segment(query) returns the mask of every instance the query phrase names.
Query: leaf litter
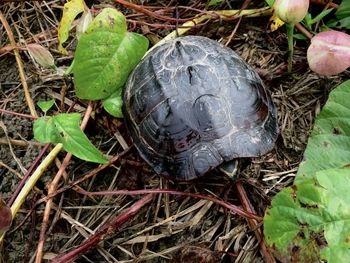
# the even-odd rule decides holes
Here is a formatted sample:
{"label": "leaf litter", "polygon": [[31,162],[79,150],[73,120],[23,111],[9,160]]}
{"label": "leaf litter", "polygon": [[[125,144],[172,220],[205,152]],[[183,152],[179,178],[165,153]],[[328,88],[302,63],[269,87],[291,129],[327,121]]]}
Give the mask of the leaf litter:
{"label": "leaf litter", "polygon": [[[263,157],[245,160],[239,176],[256,214],[262,216],[276,193],[292,183],[298,166],[302,159],[306,143],[311,131],[314,119],[327,99],[330,90],[349,76],[346,72],[342,75],[329,78],[319,77],[307,68],[305,47],[297,45],[294,56],[294,79],[283,73],[286,71],[285,56],[286,52],[285,35],[284,31],[267,32],[268,17],[243,18],[229,45],[257,70],[271,91],[278,109],[281,134],[273,151]],[[137,215],[114,233],[108,236],[94,249],[80,257],[76,262],[169,262],[173,256],[186,245],[202,246],[219,252],[221,262],[262,262],[262,255],[259,250],[259,243],[246,220],[209,201],[176,195],[158,194],[153,201],[141,209]],[[136,153],[132,147],[118,162],[82,183],[55,196],[44,248],[44,260],[65,252],[80,244],[104,225],[122,213],[141,197],[123,195],[91,196],[78,194],[77,187],[91,192],[111,190],[167,189],[212,195],[229,203],[240,206],[238,195],[231,182],[216,170],[194,182],[174,182],[154,174]],[[54,0],[49,3],[40,2],[13,3],[4,5],[0,8],[9,22],[19,44],[40,44],[52,52],[58,67],[69,67],[77,40],[73,37],[68,38],[65,47],[69,53],[65,57],[57,51],[57,28],[62,12],[62,2]],[[0,129],[0,174],[3,178],[2,189],[4,200],[8,200],[23,174],[21,167],[28,169],[39,153],[38,144],[34,144],[31,120],[16,116],[0,113],[0,118],[7,130]],[[52,165],[43,175],[17,216],[4,242],[1,255],[3,262],[29,262],[36,250],[44,207],[42,197],[58,168]],[[84,101],[76,101],[72,89],[72,82],[56,74],[51,70],[38,68],[25,51],[21,51],[31,95],[35,102],[54,98],[62,111],[72,107],[74,111],[82,112],[87,106]],[[20,113],[28,114],[16,64],[13,58],[6,33],[0,24],[0,108]],[[123,141],[130,146],[130,141],[121,120],[113,119],[96,107],[95,119],[90,121],[86,129],[87,135],[97,147],[113,157],[124,151],[119,142]],[[159,21],[156,17],[134,12],[122,5],[115,5],[127,16],[129,29],[147,36],[154,43],[167,35],[177,25],[171,21]],[[209,37],[226,44],[238,20],[228,21],[212,21],[196,27],[190,33]],[[59,189],[90,172],[96,165],[73,158],[70,162]],[[185,6],[177,9],[180,18],[193,18],[197,13],[190,8],[192,3],[200,11],[206,7],[199,1],[183,1]],[[163,10],[161,17],[173,17],[176,2],[171,2],[165,8],[159,0],[154,6]],[[227,5],[223,0],[218,9],[241,8],[238,4]],[[94,5],[94,11],[111,5],[109,0]],[[252,1],[250,8],[261,7],[260,1]],[[59,155],[59,159],[63,159],[65,155]],[[117,138],[112,134],[119,134]]]}

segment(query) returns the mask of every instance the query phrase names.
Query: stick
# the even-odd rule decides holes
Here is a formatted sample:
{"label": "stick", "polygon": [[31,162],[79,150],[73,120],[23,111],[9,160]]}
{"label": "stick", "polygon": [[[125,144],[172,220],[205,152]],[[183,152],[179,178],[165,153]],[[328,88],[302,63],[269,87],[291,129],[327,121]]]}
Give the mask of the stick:
{"label": "stick", "polygon": [[33,101],[31,97],[27,83],[22,61],[13,35],[10,27],[6,19],[1,11],[0,12],[0,20],[4,26],[11,44],[13,48],[15,56],[19,71],[19,73],[24,91],[25,96],[30,112],[33,117],[37,117],[39,115],[37,115]]}
{"label": "stick", "polygon": [[57,256],[50,261],[50,263],[67,263],[72,262],[76,259],[81,255],[85,253],[94,247],[107,236],[113,233],[120,228],[123,224],[127,222],[134,216],[138,213],[138,211],[153,199],[153,194],[148,194],[140,200],[135,203],[122,214],[120,215],[111,222],[106,224],[97,232],[85,241],[79,246],[75,248],[66,254],[60,255]]}

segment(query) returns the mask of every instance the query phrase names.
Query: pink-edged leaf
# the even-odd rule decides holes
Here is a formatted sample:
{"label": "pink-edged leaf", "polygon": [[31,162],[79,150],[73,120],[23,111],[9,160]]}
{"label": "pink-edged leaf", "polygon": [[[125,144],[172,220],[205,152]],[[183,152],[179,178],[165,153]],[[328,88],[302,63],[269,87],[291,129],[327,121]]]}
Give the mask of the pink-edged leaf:
{"label": "pink-edged leaf", "polygon": [[0,195],[0,235],[1,235],[7,231],[10,227],[12,222],[12,213],[10,207],[7,206]]}
{"label": "pink-edged leaf", "polygon": [[315,72],[322,75],[333,75],[338,74],[342,72],[347,69],[350,65],[350,35],[339,31],[331,30],[332,31],[322,32],[313,37],[310,45],[307,52],[307,58],[310,68]]}

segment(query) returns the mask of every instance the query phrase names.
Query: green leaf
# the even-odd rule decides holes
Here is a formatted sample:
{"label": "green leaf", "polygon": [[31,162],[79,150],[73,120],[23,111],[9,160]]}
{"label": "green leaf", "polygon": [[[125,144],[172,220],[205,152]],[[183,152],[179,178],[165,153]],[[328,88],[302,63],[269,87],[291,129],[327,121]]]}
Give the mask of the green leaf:
{"label": "green leaf", "polygon": [[341,29],[342,28],[350,29],[350,16],[348,17],[346,17],[342,19],[336,19],[330,20],[328,23],[327,21],[327,26],[330,27],[337,28]]}
{"label": "green leaf", "polygon": [[82,0],[70,0],[64,5],[62,18],[59,25],[58,29],[58,33],[59,45],[58,50],[64,53],[68,53],[62,45],[68,38],[72,22],[73,22],[77,15],[84,11],[84,1]]}
{"label": "green leaf", "polygon": [[46,101],[38,101],[37,104],[40,109],[45,113],[50,109],[51,109],[54,104],[55,104],[55,100],[53,99]]}
{"label": "green leaf", "polygon": [[144,36],[134,33],[127,32],[126,19],[121,13],[114,9],[110,8],[105,8],[91,23],[86,32],[81,35],[79,41],[76,51],[72,71],[74,74],[74,79],[77,96],[82,99],[98,100],[106,98],[123,87],[130,73],[141,59],[148,48],[148,40]]}
{"label": "green leaf", "polygon": [[343,19],[349,17],[350,17],[350,1],[348,0],[343,0],[339,6],[335,15],[338,19]]}
{"label": "green leaf", "polygon": [[308,25],[310,25],[312,21],[312,18],[310,13],[308,11],[307,13],[304,18],[304,19]]}
{"label": "green leaf", "polygon": [[274,4],[275,0],[265,0],[265,1],[271,8]]}
{"label": "green leaf", "polygon": [[295,181],[302,181],[313,176],[318,171],[333,168],[341,168],[350,165],[350,83],[350,79],[340,85],[330,93],[328,101],[316,119],[313,131],[307,145],[304,155],[304,159],[299,168]]}
{"label": "green leaf", "polygon": [[215,6],[220,4],[225,1],[223,0],[210,0],[207,4],[208,7]]}
{"label": "green leaf", "polygon": [[76,113],[70,114],[59,114],[53,117],[42,117],[37,119],[34,123],[34,136],[37,141],[44,143],[62,143],[63,147],[66,151],[83,160],[99,163],[107,163],[108,161],[96,147],[91,143],[87,137],[82,131],[79,126],[80,122],[80,114]]}
{"label": "green leaf", "polygon": [[103,100],[102,103],[103,106],[106,111],[111,115],[118,118],[123,118],[122,108],[123,102],[122,97],[120,91],[115,93],[114,93],[109,97]]}
{"label": "green leaf", "polygon": [[311,20],[311,24],[317,23],[319,21],[331,12],[333,11],[332,7],[331,9],[327,9],[323,11],[314,18]]}
{"label": "green leaf", "polygon": [[293,37],[294,38],[300,40],[307,40],[308,39],[304,34],[296,33],[298,34],[294,34]]}
{"label": "green leaf", "polygon": [[328,263],[337,263],[350,262],[350,192],[348,188],[350,184],[350,170],[346,168],[342,169],[330,169],[317,172],[313,178],[303,181],[285,189],[275,196],[272,202],[272,207],[266,211],[264,219],[264,233],[267,244],[275,249],[275,254],[284,262],[316,262],[320,259],[327,260]]}
{"label": "green leaf", "polygon": [[339,6],[339,7],[336,13],[335,12],[336,19],[334,19],[330,20],[327,24],[327,26],[337,28],[343,28],[350,29],[350,1],[348,0],[343,0]]}

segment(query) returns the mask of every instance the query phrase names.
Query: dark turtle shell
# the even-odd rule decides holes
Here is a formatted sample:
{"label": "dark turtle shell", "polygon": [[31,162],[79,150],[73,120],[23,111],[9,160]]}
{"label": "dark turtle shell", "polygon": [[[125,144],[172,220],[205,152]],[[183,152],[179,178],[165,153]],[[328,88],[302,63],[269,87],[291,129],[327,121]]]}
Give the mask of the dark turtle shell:
{"label": "dark turtle shell", "polygon": [[154,169],[157,173],[183,180],[189,180],[199,177],[224,162],[240,157],[254,157],[264,154],[273,148],[278,132],[276,109],[269,94],[260,78],[255,71],[232,50],[223,46],[217,42],[204,37],[194,36],[188,36],[174,39],[152,49],[137,66],[130,76],[124,90],[124,98],[123,112],[127,126],[133,141],[140,154]]}

